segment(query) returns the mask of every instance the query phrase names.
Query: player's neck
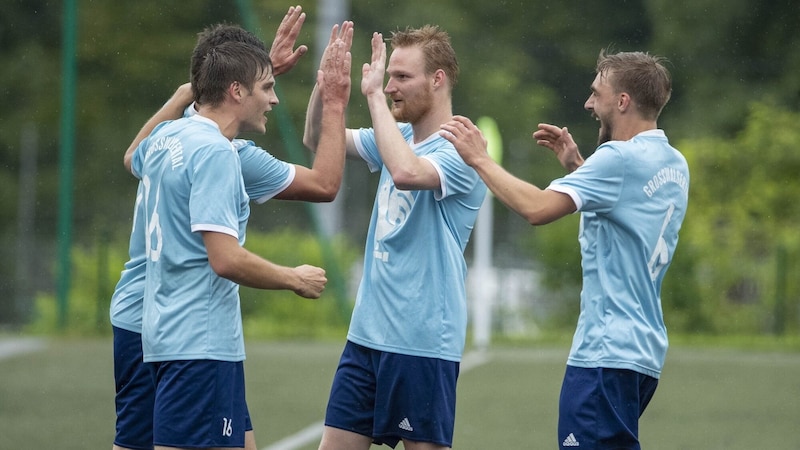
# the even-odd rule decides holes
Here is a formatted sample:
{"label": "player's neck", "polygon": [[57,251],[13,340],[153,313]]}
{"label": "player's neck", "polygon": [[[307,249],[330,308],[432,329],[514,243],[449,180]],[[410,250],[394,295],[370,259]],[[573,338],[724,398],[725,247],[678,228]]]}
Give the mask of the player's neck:
{"label": "player's neck", "polygon": [[656,121],[644,120],[640,119],[638,120],[628,120],[616,125],[612,136],[612,140],[625,141],[632,139],[635,136],[646,131],[657,129],[657,125]]}
{"label": "player's neck", "polygon": [[440,131],[441,125],[451,120],[453,116],[449,101],[446,104],[442,103],[441,107],[435,108],[416,122],[411,124],[413,129],[414,142],[418,143],[426,139],[430,136]]}
{"label": "player's neck", "polygon": [[220,107],[216,108],[201,106],[198,109],[198,115],[199,115],[215,122],[219,128],[221,133],[229,140],[233,140],[239,133],[239,122],[233,114],[231,114]]}

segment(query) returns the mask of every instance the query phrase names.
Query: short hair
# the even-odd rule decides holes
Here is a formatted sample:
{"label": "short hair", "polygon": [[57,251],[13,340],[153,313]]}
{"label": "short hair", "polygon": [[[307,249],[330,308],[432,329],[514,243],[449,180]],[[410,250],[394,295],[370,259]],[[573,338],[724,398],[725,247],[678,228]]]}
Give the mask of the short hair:
{"label": "short hair", "polygon": [[407,47],[418,46],[422,49],[424,57],[426,74],[433,74],[436,70],[441,69],[446,73],[451,90],[456,84],[458,79],[459,67],[457,59],[448,34],[434,25],[426,25],[420,28],[415,29],[407,27],[404,31],[393,31],[391,38],[391,45],[393,49]]}
{"label": "short hair", "polygon": [[666,58],[651,55],[645,52],[621,52],[611,55],[606,49],[602,49],[597,59],[596,73],[606,76],[612,88],[618,93],[624,92],[628,93],[637,106],[643,117],[650,120],[656,120],[671,97],[672,87],[671,74],[665,66],[667,62]]}
{"label": "short hair", "polygon": [[[254,34],[239,26],[225,23],[220,23],[205,28],[204,30],[197,34],[197,42],[192,52],[190,66],[190,80],[192,84],[193,95],[197,100],[197,92],[194,85],[194,81],[205,59],[212,49],[226,42],[240,42],[268,52],[265,43]],[[272,63],[270,59],[268,67],[272,68]]]}
{"label": "short hair", "polygon": [[241,42],[225,42],[211,48],[204,58],[197,72],[192,78],[192,88],[195,94],[195,98],[198,103],[217,106],[224,100],[227,89],[233,82],[238,82],[249,90],[253,89],[256,80],[271,69],[269,56],[266,50]]}

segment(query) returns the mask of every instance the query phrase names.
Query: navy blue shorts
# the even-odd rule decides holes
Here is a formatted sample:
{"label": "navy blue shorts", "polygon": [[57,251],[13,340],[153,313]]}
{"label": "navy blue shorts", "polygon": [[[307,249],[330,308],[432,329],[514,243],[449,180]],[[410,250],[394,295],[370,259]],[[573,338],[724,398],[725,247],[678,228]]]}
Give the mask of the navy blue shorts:
{"label": "navy blue shorts", "polygon": [[658,383],[658,379],[630,370],[602,368],[582,368],[567,365],[560,397],[558,432],[559,449],[614,449],[637,450],[641,448],[638,439],[638,421],[654,394]]}
{"label": "navy blue shorts", "polygon": [[153,440],[155,445],[185,448],[235,447],[244,447],[246,431],[253,430],[245,399],[244,363],[209,360],[189,360],[148,363],[154,367],[156,378],[156,389],[153,419]]}
{"label": "navy blue shorts", "polygon": [[114,372],[116,393],[115,399],[116,411],[116,430],[114,444],[121,447],[139,450],[149,450],[153,448],[153,435],[152,430],[155,389],[151,367],[143,363],[141,334],[125,330],[117,327],[113,327]]}
{"label": "navy blue shorts", "polygon": [[418,357],[373,350],[348,341],[345,347],[333,381],[324,425],[372,437],[376,445],[385,444],[393,448],[403,439],[451,447],[455,420],[456,383],[459,372],[459,363],[433,358]]}

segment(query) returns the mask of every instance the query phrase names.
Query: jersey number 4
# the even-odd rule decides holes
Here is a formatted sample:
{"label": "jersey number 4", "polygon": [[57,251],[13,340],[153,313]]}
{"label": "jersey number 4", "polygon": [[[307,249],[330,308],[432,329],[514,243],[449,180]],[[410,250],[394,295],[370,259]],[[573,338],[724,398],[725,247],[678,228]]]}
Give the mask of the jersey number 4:
{"label": "jersey number 4", "polygon": [[665,239],[664,238],[664,234],[671,219],[675,208],[674,204],[670,204],[670,205],[660,231],[657,242],[648,264],[649,273],[652,281],[656,280],[660,274],[668,264],[670,260],[669,248]]}

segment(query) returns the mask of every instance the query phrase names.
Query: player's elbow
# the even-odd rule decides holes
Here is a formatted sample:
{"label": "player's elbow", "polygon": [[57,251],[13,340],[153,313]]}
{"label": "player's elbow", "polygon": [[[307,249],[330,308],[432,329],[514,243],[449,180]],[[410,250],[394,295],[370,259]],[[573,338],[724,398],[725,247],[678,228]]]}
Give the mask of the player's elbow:
{"label": "player's elbow", "polygon": [[339,171],[329,171],[327,170],[323,172],[318,169],[313,169],[313,181],[310,185],[307,195],[307,199],[314,202],[331,202],[335,200],[340,188],[342,180],[341,168]]}
{"label": "player's elbow", "polygon": [[533,226],[539,226],[548,224],[574,212],[575,208],[570,198],[564,195],[561,199],[566,201],[555,204],[546,204],[536,206],[532,203],[529,207],[518,212],[527,222]]}
{"label": "player's elbow", "polygon": [[332,202],[336,199],[339,189],[339,184],[332,184],[330,185],[320,186],[315,196],[315,202],[325,203]]}
{"label": "player's elbow", "polygon": [[235,281],[239,279],[240,270],[235,258],[227,255],[209,255],[209,264],[214,273],[220,277],[230,280]]}
{"label": "player's elbow", "polygon": [[414,172],[402,169],[397,169],[391,172],[391,176],[394,183],[397,188],[401,190],[412,190],[419,189],[420,183],[418,174]]}
{"label": "player's elbow", "polygon": [[230,265],[218,259],[209,258],[209,263],[214,273],[219,276],[223,278],[229,278],[230,274],[232,273],[232,269]]}
{"label": "player's elbow", "polygon": [[318,129],[312,124],[307,123],[304,131],[302,141],[304,145],[307,149],[313,153],[317,153],[320,143],[320,134]]}
{"label": "player's elbow", "polygon": [[308,132],[306,132],[303,137],[303,143],[306,148],[313,153],[316,153],[316,146],[317,148],[316,142],[311,136]]}
{"label": "player's elbow", "polygon": [[527,214],[522,214],[523,218],[532,226],[539,226],[548,224],[554,221],[555,219],[541,214],[529,213]]}
{"label": "player's elbow", "polygon": [[237,283],[239,282],[241,273],[236,266],[227,264],[211,264],[212,269],[216,275],[220,277]]}
{"label": "player's elbow", "polygon": [[127,153],[124,156],[123,160],[123,164],[125,168],[129,173],[132,172],[132,156]]}

